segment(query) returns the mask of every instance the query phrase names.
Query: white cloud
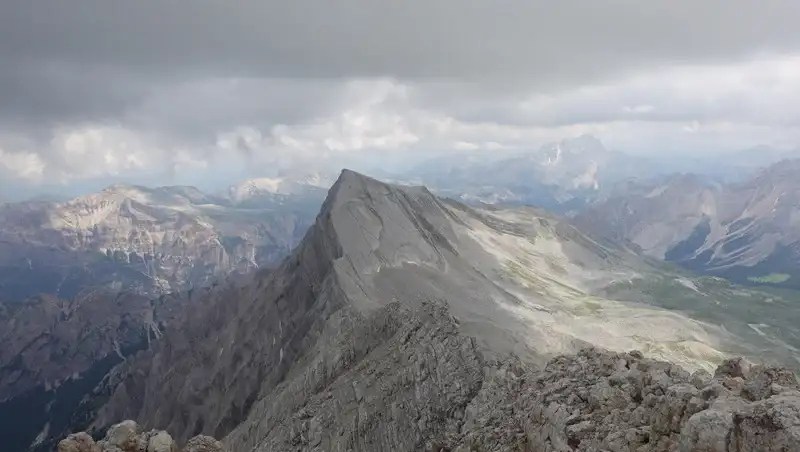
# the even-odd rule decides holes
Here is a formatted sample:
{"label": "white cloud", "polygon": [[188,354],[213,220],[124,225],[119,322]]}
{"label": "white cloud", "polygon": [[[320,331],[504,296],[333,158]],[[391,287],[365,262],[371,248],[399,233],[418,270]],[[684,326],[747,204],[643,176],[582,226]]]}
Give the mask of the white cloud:
{"label": "white cloud", "polygon": [[37,154],[29,152],[7,152],[0,148],[0,173],[4,173],[6,178],[18,178],[27,181],[40,182],[44,172],[45,165],[41,158]]}
{"label": "white cloud", "polygon": [[724,65],[698,65],[667,67],[638,74],[603,84],[588,85],[562,92],[534,95],[520,103],[516,119],[522,121],[535,121],[545,124],[554,124],[619,120],[675,121],[723,121],[780,126],[797,124],[800,119],[800,110],[795,103],[800,97],[800,56],[795,56],[775,57]]}
{"label": "white cloud", "polygon": [[65,184],[78,180],[157,172],[169,173],[178,169],[194,170],[207,168],[207,164],[193,148],[161,142],[152,133],[128,129],[118,125],[86,125],[72,128],[61,127],[53,131],[49,140],[38,141],[21,137],[0,137],[0,142],[5,139],[17,145],[17,149],[4,151],[0,148],[0,167],[4,167],[10,178],[16,178],[28,183]]}
{"label": "white cloud", "polygon": [[[173,90],[156,89],[115,125],[90,123],[57,126],[46,139],[0,131],[0,167],[19,180],[61,182],[144,173],[211,173],[225,168],[227,172],[270,172],[299,165],[337,164],[344,159],[388,156],[377,161],[391,162],[443,152],[521,150],[538,148],[542,143],[585,133],[595,134],[611,148],[632,152],[720,152],[764,144],[796,148],[800,143],[800,56],[772,57],[732,64],[672,66],[654,69],[603,83],[588,84],[557,92],[539,92],[529,88],[503,92],[477,85],[444,80],[416,81],[382,78],[343,81],[248,79],[212,79],[180,85]],[[282,115],[282,104],[291,106]]]}

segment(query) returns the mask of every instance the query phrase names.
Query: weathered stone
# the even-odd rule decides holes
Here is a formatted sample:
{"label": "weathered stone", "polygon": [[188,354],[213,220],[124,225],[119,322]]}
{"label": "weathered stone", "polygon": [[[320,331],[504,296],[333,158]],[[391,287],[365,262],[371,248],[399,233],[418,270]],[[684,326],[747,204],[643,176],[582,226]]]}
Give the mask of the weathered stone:
{"label": "weathered stone", "polygon": [[690,381],[697,389],[701,389],[705,387],[712,381],[712,377],[706,370],[701,369],[694,372],[691,376]]}
{"label": "weathered stone", "polygon": [[84,432],[74,434],[70,435],[66,438],[58,443],[58,452],[101,452],[100,446],[95,443],[91,436]]}
{"label": "weathered stone", "polygon": [[177,446],[170,435],[166,432],[162,431],[158,431],[151,435],[147,444],[147,452],[173,452],[177,451]]}
{"label": "weathered stone", "polygon": [[124,452],[138,452],[140,441],[140,427],[135,421],[127,420],[110,427],[105,437],[100,443],[104,450],[109,447],[116,447]]}
{"label": "weathered stone", "polygon": [[[769,367],[755,366],[752,370],[752,374],[743,385],[742,390],[742,395],[752,401],[758,401],[788,389],[798,389],[798,382],[796,374],[788,369]],[[773,385],[779,386],[774,388]]]}
{"label": "weathered stone", "polygon": [[732,442],[737,451],[791,451],[800,450],[800,394],[794,393],[789,395],[781,395],[756,402],[748,411],[734,413],[734,420],[738,427],[733,432]]}
{"label": "weathered stone", "polygon": [[745,378],[749,375],[750,365],[744,358],[734,358],[726,360],[716,369],[715,374],[717,378],[724,376],[735,378]]}
{"label": "weathered stone", "polygon": [[212,437],[199,435],[201,436],[196,436],[190,439],[182,450],[182,452],[225,452],[223,445],[218,441]]}
{"label": "weathered stone", "polygon": [[[126,420],[109,428],[104,439],[96,443],[92,439],[87,433],[83,432],[70,435],[58,444],[58,452],[178,452],[178,446],[166,431],[154,430],[147,432],[140,432],[140,427],[135,421]],[[189,441],[182,452],[227,452],[221,443],[208,436],[196,436]]]}

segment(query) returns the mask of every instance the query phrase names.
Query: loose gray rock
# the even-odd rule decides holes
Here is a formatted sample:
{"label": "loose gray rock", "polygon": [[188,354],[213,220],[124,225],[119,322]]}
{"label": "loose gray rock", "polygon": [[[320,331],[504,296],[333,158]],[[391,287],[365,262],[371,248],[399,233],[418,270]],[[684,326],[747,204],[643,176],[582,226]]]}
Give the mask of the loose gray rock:
{"label": "loose gray rock", "polygon": [[154,433],[149,439],[147,445],[147,452],[177,452],[177,446],[170,435],[164,431],[160,431]]}
{"label": "loose gray rock", "polygon": [[[800,391],[789,389],[755,402],[736,392],[725,389],[721,382],[730,378],[731,362],[723,363],[713,379],[700,378],[673,369],[665,374],[663,363],[641,358],[637,353],[617,354],[588,348],[575,355],[555,358],[542,370],[526,368],[518,363],[500,363],[496,370],[490,371],[479,392],[467,407],[468,419],[458,430],[450,431],[440,443],[443,450],[472,451],[540,450],[545,451],[678,451],[729,452],[762,451],[800,451]],[[748,375],[755,380],[743,379],[743,386],[763,387],[763,379],[769,376],[789,384],[791,372],[784,369],[758,369],[745,374],[739,367],[733,367],[737,375]],[[609,363],[623,359],[630,368],[626,378]],[[511,378],[504,370],[511,365],[525,370]],[[706,381],[706,386],[697,388],[699,381]]]}
{"label": "loose gray rock", "polygon": [[84,432],[73,434],[58,443],[58,452],[101,452],[101,448],[95,442],[90,435]]}
{"label": "loose gray rock", "polygon": [[189,440],[183,450],[183,452],[225,452],[223,445],[218,441],[212,437],[199,435]]}
{"label": "loose gray rock", "polygon": [[130,451],[137,451],[141,449],[140,446],[148,443],[140,435],[140,426],[134,421],[130,420],[126,420],[109,428],[105,438],[99,442],[104,451],[107,449],[112,450],[115,448],[125,452]]}
{"label": "loose gray rock", "polygon": [[[58,452],[178,452],[179,448],[168,432],[156,430],[142,433],[140,427],[135,421],[126,420],[109,428],[105,436],[101,441],[95,442],[87,432],[74,433],[58,443]],[[213,438],[206,436],[197,436],[189,440],[181,452],[228,452],[221,443]]]}

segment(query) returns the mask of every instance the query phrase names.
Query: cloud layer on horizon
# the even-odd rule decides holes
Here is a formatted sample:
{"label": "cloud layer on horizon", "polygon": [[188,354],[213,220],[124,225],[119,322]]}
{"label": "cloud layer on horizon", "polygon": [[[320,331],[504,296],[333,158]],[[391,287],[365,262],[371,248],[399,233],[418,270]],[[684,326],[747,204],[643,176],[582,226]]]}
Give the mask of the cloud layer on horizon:
{"label": "cloud layer on horizon", "polygon": [[759,145],[800,146],[800,32],[795,23],[800,3],[780,0],[759,6],[747,1],[654,1],[611,0],[600,5],[572,0],[558,2],[445,0],[386,3],[356,0],[335,3],[303,0],[286,3],[200,0],[188,7],[176,2],[112,2],[84,0],[48,4],[11,0],[0,17],[0,142],[0,179],[34,184],[61,183],[140,172],[161,174],[165,179],[177,173],[244,169],[266,171],[379,153],[418,158],[440,152],[467,150],[527,150],[550,141],[589,132],[613,148],[631,152],[717,152]]}

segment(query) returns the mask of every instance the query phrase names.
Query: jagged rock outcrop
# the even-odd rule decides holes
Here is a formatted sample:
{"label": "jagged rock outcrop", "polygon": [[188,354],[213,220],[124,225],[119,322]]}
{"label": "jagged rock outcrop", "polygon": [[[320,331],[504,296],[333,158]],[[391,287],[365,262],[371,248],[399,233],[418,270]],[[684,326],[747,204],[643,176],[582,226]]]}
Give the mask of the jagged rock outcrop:
{"label": "jagged rock outcrop", "polygon": [[[70,435],[58,443],[58,452],[178,452],[179,448],[170,435],[164,431],[153,430],[148,432],[142,432],[140,426],[134,421],[128,420],[112,426],[102,440],[95,442],[89,434],[82,432]],[[189,440],[183,449],[179,449],[183,452],[227,452],[221,443],[213,438],[205,436],[198,436]]]}
{"label": "jagged rock outcrop", "polygon": [[[796,376],[788,370],[756,366],[742,379],[741,374],[730,370],[729,362],[722,365],[714,378],[703,370],[690,374],[679,366],[643,358],[638,352],[616,354],[586,348],[576,355],[557,357],[541,370],[533,370],[518,362],[506,361],[492,368],[479,393],[470,403],[464,413],[464,424],[438,442],[440,449],[458,452],[519,450],[524,451],[700,451],[707,452],[792,451],[800,450],[800,395]],[[746,387],[771,388],[758,394],[746,391]]]}

